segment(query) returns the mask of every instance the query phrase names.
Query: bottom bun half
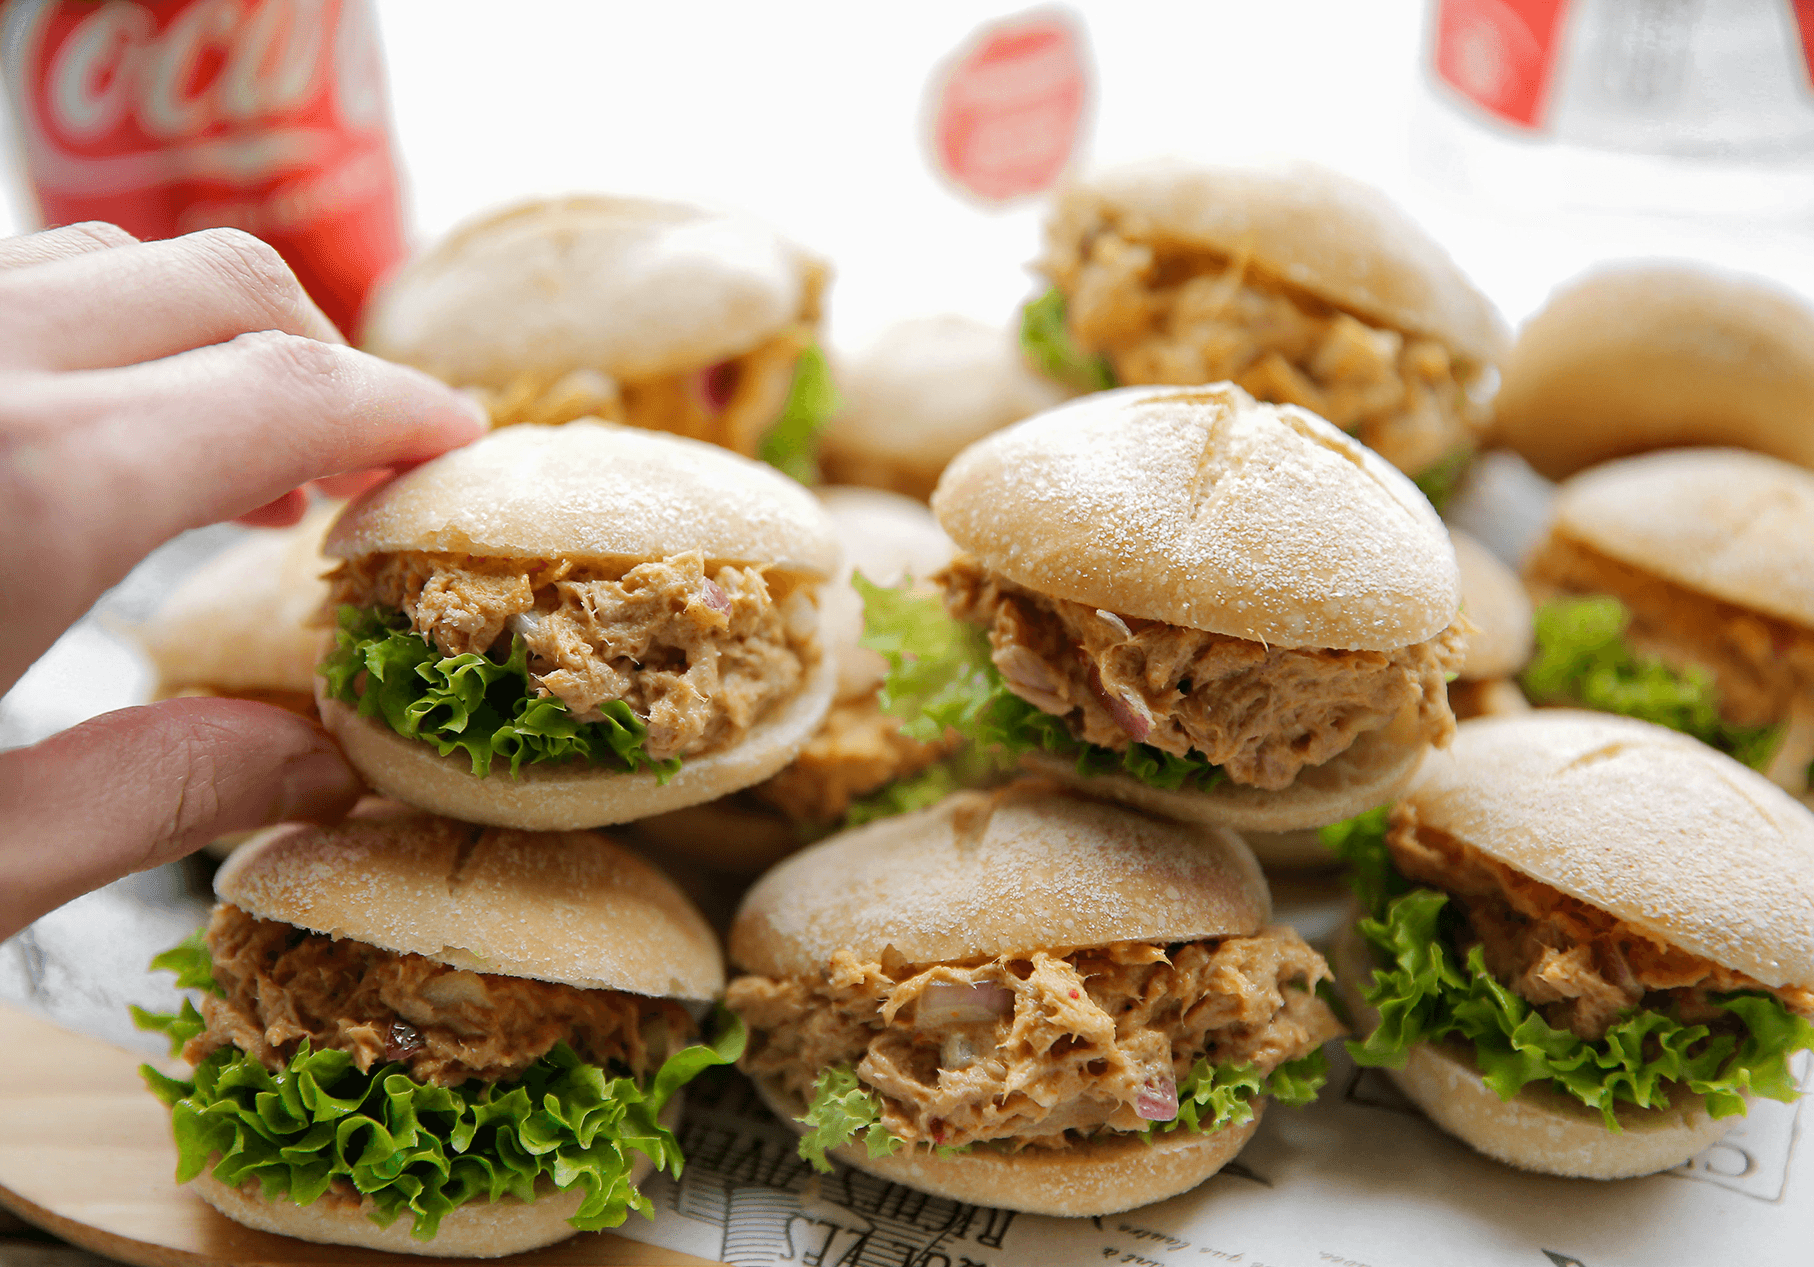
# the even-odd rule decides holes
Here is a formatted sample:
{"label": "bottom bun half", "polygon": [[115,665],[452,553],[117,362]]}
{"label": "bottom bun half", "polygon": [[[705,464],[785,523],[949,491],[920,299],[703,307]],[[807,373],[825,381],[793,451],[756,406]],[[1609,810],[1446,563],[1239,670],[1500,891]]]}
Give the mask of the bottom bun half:
{"label": "bottom bun half", "polygon": [[[435,1237],[424,1242],[411,1236],[412,1219],[406,1213],[384,1227],[368,1217],[377,1208],[368,1196],[356,1203],[325,1197],[303,1207],[284,1197],[264,1199],[255,1180],[239,1188],[228,1187],[205,1168],[190,1184],[200,1197],[226,1217],[252,1228],[314,1243],[348,1245],[396,1253],[448,1258],[496,1258],[550,1245],[577,1233],[567,1220],[574,1215],[587,1194],[582,1186],[559,1191],[545,1178],[538,1184],[536,1201],[526,1202],[510,1195],[495,1201],[472,1200],[443,1215]],[[672,1130],[683,1112],[683,1093],[675,1093],[657,1120]],[[639,1186],[654,1167],[651,1159],[637,1152],[632,1158],[631,1183]]]}
{"label": "bottom bun half", "polygon": [[[1420,1043],[1409,1049],[1403,1069],[1385,1070],[1402,1092],[1437,1126],[1486,1156],[1525,1170],[1568,1177],[1615,1179],[1653,1174],[1679,1165],[1719,1140],[1739,1119],[1710,1117],[1703,1098],[1677,1083],[1667,1108],[1646,1109],[1626,1104],[1614,1108],[1621,1131],[1608,1131],[1600,1111],[1538,1083],[1528,1084],[1508,1101],[1487,1085],[1466,1043]],[[1340,994],[1353,1015],[1357,1034],[1366,1035],[1378,1022],[1378,1013],[1362,999],[1359,987],[1371,977],[1371,960],[1366,945],[1350,921],[1337,935],[1330,955]]]}
{"label": "bottom bun half", "polygon": [[631,821],[709,801],[764,781],[789,763],[823,722],[836,686],[834,658],[824,656],[799,692],[753,726],[742,741],[724,750],[688,760],[664,786],[651,770],[625,773],[568,764],[525,766],[515,778],[505,769],[482,778],[474,776],[464,754],[442,756],[430,743],[400,735],[379,719],[362,716],[340,701],[318,694],[322,724],[339,741],[353,767],[377,792],[421,809],[468,822],[536,831],[572,830]]}
{"label": "bottom bun half", "polygon": [[1244,832],[1284,833],[1325,826],[1352,817],[1396,797],[1411,781],[1428,747],[1412,712],[1408,710],[1383,729],[1363,733],[1348,749],[1320,765],[1305,767],[1288,787],[1274,791],[1224,780],[1205,791],[1156,789],[1123,772],[1094,777],[1078,775],[1073,758],[1042,752],[1022,756],[1022,764],[1035,772],[1066,781],[1089,793],[1179,821],[1205,823]]}
{"label": "bottom bun half", "polygon": [[[1059,1149],[1030,1149],[1012,1154],[983,1149],[948,1157],[907,1147],[890,1156],[871,1158],[862,1144],[852,1142],[829,1154],[857,1169],[916,1190],[962,1202],[1029,1213],[1067,1217],[1096,1217],[1151,1204],[1194,1188],[1221,1169],[1239,1153],[1257,1129],[1266,1101],[1260,1100],[1250,1121],[1205,1135],[1184,1130],[1156,1135],[1151,1145],[1134,1136]],[[800,1135],[805,1129],[796,1119],[806,1107],[769,1078],[756,1083],[769,1108]]]}

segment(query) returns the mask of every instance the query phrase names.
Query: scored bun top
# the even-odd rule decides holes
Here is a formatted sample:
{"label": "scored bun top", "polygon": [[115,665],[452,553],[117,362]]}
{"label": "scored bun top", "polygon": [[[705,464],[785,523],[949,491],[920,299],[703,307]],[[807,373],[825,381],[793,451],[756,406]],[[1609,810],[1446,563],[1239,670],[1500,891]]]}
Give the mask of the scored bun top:
{"label": "scored bun top", "polygon": [[1104,220],[1118,225],[1122,234],[1145,241],[1200,248],[1231,257],[1243,254],[1267,273],[1374,324],[1435,339],[1462,356],[1487,365],[1501,359],[1510,343],[1509,331],[1492,303],[1471,285],[1444,249],[1379,190],[1329,169],[1303,162],[1245,166],[1213,166],[1156,158],[1103,171],[1061,193],[1049,235],[1085,236]]}
{"label": "scored bun top", "polygon": [[1431,753],[1407,799],[1421,823],[1439,829],[1523,873],[1682,948],[1770,985],[1814,986],[1814,814],[1755,771],[1682,734],[1635,719],[1566,710],[1464,721],[1448,751]]}
{"label": "scored bun top", "polygon": [[294,824],[272,828],[236,850],[215,877],[216,895],[253,915],[475,971],[662,997],[707,1000],[722,992],[723,966],[716,938],[703,918],[672,881],[631,851],[597,831],[534,833],[471,825],[382,803],[333,828]]}
{"label": "scored bun top", "polygon": [[645,199],[577,196],[527,203],[492,213],[462,226],[386,282],[364,324],[364,344],[378,356],[416,365],[452,383],[502,389],[524,371],[557,375],[586,366],[626,380],[645,379],[702,367],[749,350],[801,317],[808,272],[821,267],[758,221],[686,205]]}
{"label": "scored bun top", "polygon": [[1463,531],[1451,529],[1451,539],[1457,559],[1462,609],[1476,629],[1468,637],[1460,679],[1476,681],[1505,677],[1521,670],[1530,658],[1534,643],[1533,611],[1530,598],[1518,576],[1479,541]]}
{"label": "scored bun top", "polygon": [[959,792],[935,806],[842,833],[789,858],[763,876],[746,897],[730,931],[730,958],[741,968],[773,977],[820,973],[836,950],[875,963],[889,946],[909,963],[927,964],[1137,941],[1171,942],[1254,933],[1271,918],[1269,893],[1253,856],[1238,836],[1219,828],[1182,824],[1063,793],[1043,782],[1027,781],[990,792]]}
{"label": "scored bun top", "polygon": [[1115,612],[1287,647],[1389,650],[1424,642],[1452,622],[1460,605],[1455,556],[1440,518],[1408,478],[1349,436],[1302,408],[1261,403],[1227,383],[1195,388],[1132,387],[1089,395],[996,433],[971,446],[946,469],[932,506],[945,532],[986,566],[1033,590]]}
{"label": "scored bun top", "polygon": [[253,529],[185,579],[135,633],[157,667],[162,691],[198,686],[221,690],[282,690],[312,692],[322,633],[309,623],[329,596],[322,575],[329,565],[321,553],[323,537],[341,508],[339,503],[323,503],[312,508],[299,523],[285,529]]}
{"label": "scored bun top", "polygon": [[966,445],[993,431],[1061,402],[1067,393],[1026,366],[1015,333],[955,314],[903,320],[887,328],[862,350],[845,361],[839,378],[847,403],[828,425],[824,441],[832,450],[849,449],[864,457],[937,470]]}
{"label": "scored bun top", "polygon": [[1732,445],[1761,451],[1808,467],[1814,462],[1814,321],[1806,302],[1759,278],[1723,276],[1697,264],[1665,262],[1621,265],[1594,272],[1558,291],[1523,327],[1504,365],[1495,404],[1494,440],[1516,450],[1544,475],[1559,480],[1598,462],[1640,452],[1680,446]]}
{"label": "scored bun top", "polygon": [[1734,449],[1686,449],[1661,452],[1604,464],[1573,477],[1559,488],[1552,510],[1550,532],[1697,592],[1814,628],[1814,472],[1760,454]]}
{"label": "scored bun top", "polygon": [[753,565],[825,579],[837,574],[840,551],[831,524],[813,494],[772,468],[702,441],[583,419],[557,427],[513,427],[499,430],[410,471],[354,502],[327,535],[326,553],[341,558],[400,551],[452,552],[494,557],[645,560],[698,550],[709,562]]}

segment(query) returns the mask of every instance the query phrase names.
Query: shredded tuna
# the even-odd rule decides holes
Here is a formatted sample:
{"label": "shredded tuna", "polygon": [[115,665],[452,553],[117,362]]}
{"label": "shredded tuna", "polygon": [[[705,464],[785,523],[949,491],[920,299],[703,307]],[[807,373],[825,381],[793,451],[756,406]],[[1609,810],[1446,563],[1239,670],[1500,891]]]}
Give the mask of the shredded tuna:
{"label": "shredded tuna", "polygon": [[[1181,1083],[1200,1057],[1217,1064],[1254,1064],[1262,1074],[1314,1050],[1342,1028],[1313,990],[1329,974],[1323,960],[1290,928],[1277,924],[1255,935],[1167,946],[1137,943],[958,964],[863,963],[843,952],[832,957],[825,974],[803,978],[742,977],[731,984],[726,1003],[750,1025],[751,1041],[742,1066],[755,1077],[775,1077],[804,1103],[822,1069],[850,1063],[867,1089],[881,1094],[884,1128],[907,1141],[959,1145],[985,1139],[1056,1148],[1101,1130],[1142,1131],[1149,1125],[1137,1105],[1167,1078]],[[939,983],[1003,988],[1013,993],[1012,1013],[998,1017],[922,1026],[917,1001]]]}
{"label": "shredded tuna", "polygon": [[1417,474],[1456,450],[1476,445],[1488,419],[1473,390],[1486,375],[1486,367],[1453,358],[1440,342],[1374,326],[1258,271],[1245,256],[1229,258],[1173,242],[1143,240],[1135,227],[1102,222],[1097,208],[1088,222],[1058,225],[1044,268],[1066,294],[1069,331],[1082,350],[1108,356],[1119,383],[1196,385],[1230,379],[1261,400],[1301,405],[1352,432],[1400,469]]}
{"label": "shredded tuna", "polygon": [[1707,994],[1744,990],[1768,990],[1792,1010],[1814,1018],[1814,991],[1798,986],[1775,988],[1674,946],[1614,916],[1525,875],[1442,832],[1419,823],[1413,805],[1401,803],[1393,809],[1387,841],[1397,869],[1409,879],[1449,892],[1466,916],[1467,932],[1458,950],[1481,944],[1487,967],[1500,982],[1537,1006],[1550,1024],[1589,1040],[1601,1038],[1624,1010],[1638,1006],[1678,1012],[1687,1020],[1702,1021],[1723,1015],[1707,1005]]}
{"label": "shredded tuna", "polygon": [[1797,696],[1814,700],[1814,630],[1671,583],[1656,574],[1614,560],[1567,536],[1551,535],[1525,565],[1527,579],[1539,590],[1574,596],[1605,594],[1618,599],[1632,612],[1627,638],[1634,646],[1677,666],[1700,665],[1713,674],[1719,691],[1721,716],[1730,724],[1740,726],[1775,725],[1787,720]]}
{"label": "shredded tuna", "polygon": [[494,427],[522,424],[553,425],[588,416],[705,440],[753,457],[761,441],[777,421],[790,392],[795,367],[801,353],[814,342],[826,272],[822,266],[806,260],[802,304],[798,321],[747,351],[713,365],[648,379],[621,380],[598,368],[581,368],[558,375],[541,372],[522,372],[501,389],[471,388],[487,407]]}
{"label": "shredded tuna", "polygon": [[1406,708],[1415,708],[1424,738],[1445,745],[1454,728],[1444,678],[1462,663],[1465,625],[1460,619],[1432,640],[1390,652],[1268,647],[1258,642],[1110,613],[1031,591],[983,568],[971,556],[960,556],[938,578],[953,616],[988,627],[994,662],[1015,695],[1065,720],[1077,739],[1120,751],[1136,740],[1181,757],[1193,751],[1225,769],[1231,781],[1274,790],[1288,786],[1303,767],[1323,763],[1347,749],[1362,733],[1386,727]]}
{"label": "shredded tuna", "polygon": [[258,920],[229,903],[216,908],[206,936],[215,978],[227,997],[206,996],[201,1009],[208,1028],[185,1046],[183,1057],[194,1065],[222,1046],[233,1045],[274,1071],[281,1069],[305,1037],[315,1048],[348,1051],[361,1071],[399,1059],[416,1080],[437,1085],[514,1079],[562,1040],[587,1062],[624,1069],[640,1078],[690,1039],[695,1027],[682,1006],[668,1000],[458,969],[420,956],[391,952],[360,942],[321,935],[281,922]]}
{"label": "shredded tuna", "polygon": [[955,738],[928,744],[900,734],[901,720],[882,711],[874,695],[835,704],[821,726],[793,762],[773,777],[749,790],[754,799],[777,810],[794,823],[827,824],[843,819],[853,800],[926,768],[950,753],[958,742]]}
{"label": "shredded tuna", "polygon": [[771,708],[794,694],[818,659],[817,614],[810,588],[750,567],[719,566],[709,577],[700,554],[689,553],[631,566],[406,552],[372,555],[342,564],[330,577],[333,604],[375,605],[399,610],[447,656],[473,652],[503,659],[515,634],[524,638],[533,685],[542,694],[558,698],[582,721],[598,720],[601,704],[622,699],[648,724],[647,751],[654,760],[705,753],[733,745]]}

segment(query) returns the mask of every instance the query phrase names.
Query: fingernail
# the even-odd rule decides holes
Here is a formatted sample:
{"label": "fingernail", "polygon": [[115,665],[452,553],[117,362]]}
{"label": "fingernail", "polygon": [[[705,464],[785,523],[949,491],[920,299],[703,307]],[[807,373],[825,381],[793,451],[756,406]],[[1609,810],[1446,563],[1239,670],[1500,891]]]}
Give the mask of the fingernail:
{"label": "fingernail", "polygon": [[353,805],[364,790],[362,784],[345,760],[336,753],[316,752],[295,759],[285,765],[282,772],[281,791],[266,822],[303,821],[337,821]]}

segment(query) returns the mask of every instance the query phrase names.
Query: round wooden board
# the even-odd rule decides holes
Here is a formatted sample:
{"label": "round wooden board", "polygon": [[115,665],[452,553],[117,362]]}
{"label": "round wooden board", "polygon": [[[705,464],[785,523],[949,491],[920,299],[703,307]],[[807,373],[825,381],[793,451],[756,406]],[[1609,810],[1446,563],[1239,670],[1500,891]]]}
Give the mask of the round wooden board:
{"label": "round wooden board", "polygon": [[165,1107],[148,1093],[137,1071],[143,1057],[0,1004],[0,1187],[0,1206],[73,1244],[103,1256],[143,1267],[228,1267],[344,1264],[360,1266],[468,1262],[579,1267],[707,1263],[702,1259],[603,1233],[585,1233],[538,1251],[497,1259],[428,1258],[309,1243],[249,1229],[230,1221],[173,1180],[176,1161]]}

